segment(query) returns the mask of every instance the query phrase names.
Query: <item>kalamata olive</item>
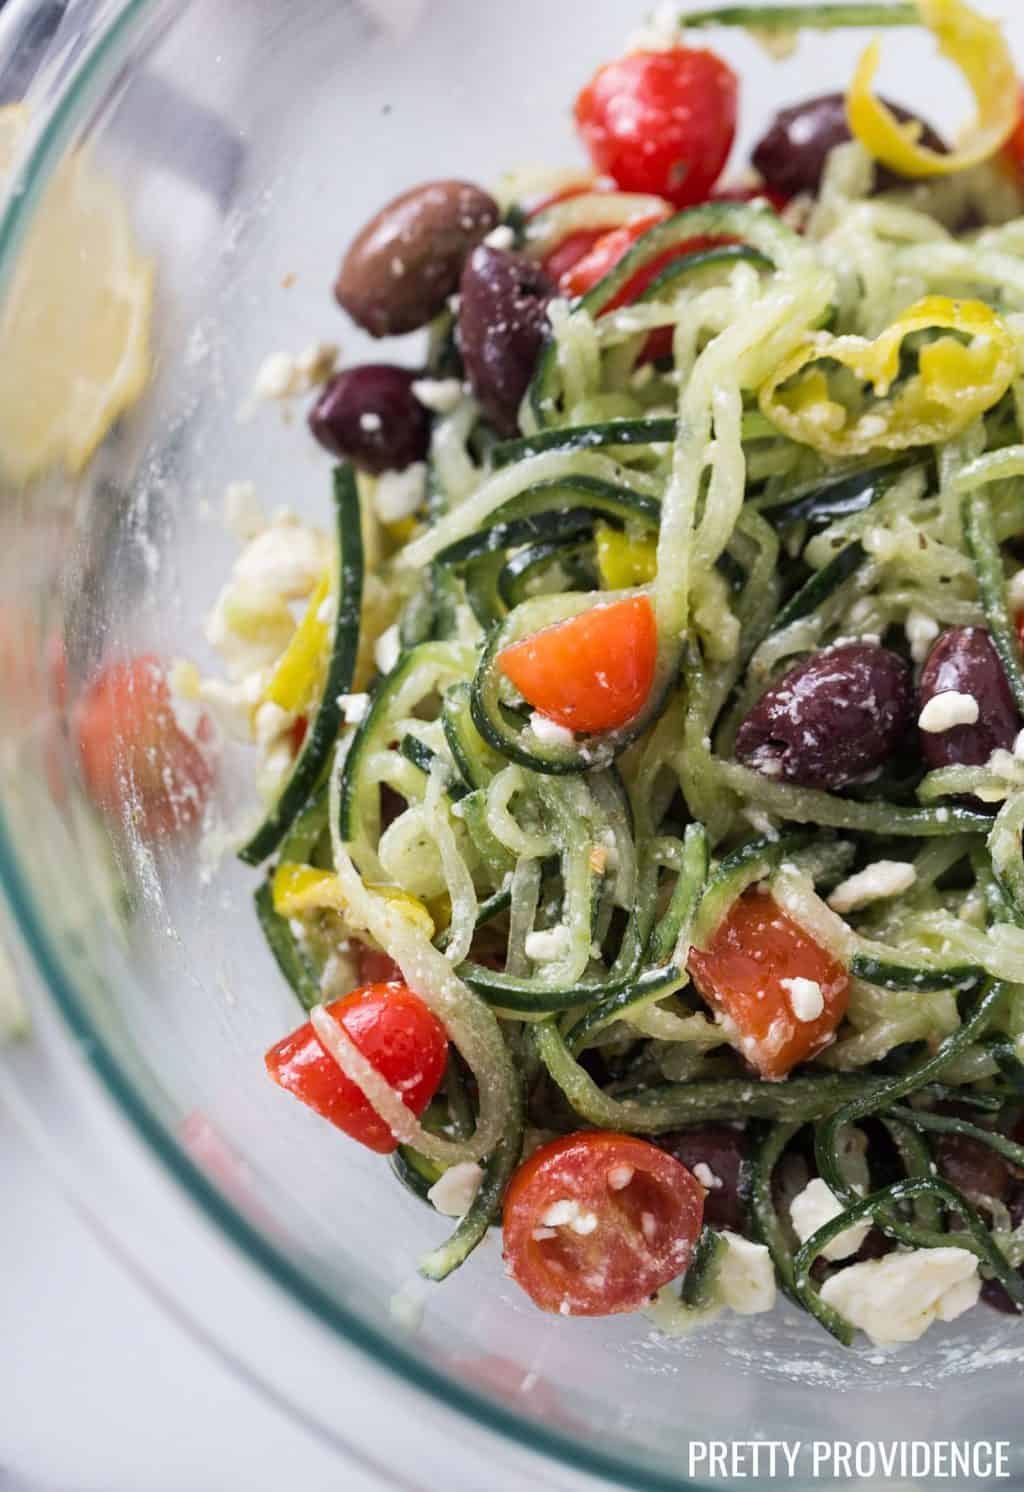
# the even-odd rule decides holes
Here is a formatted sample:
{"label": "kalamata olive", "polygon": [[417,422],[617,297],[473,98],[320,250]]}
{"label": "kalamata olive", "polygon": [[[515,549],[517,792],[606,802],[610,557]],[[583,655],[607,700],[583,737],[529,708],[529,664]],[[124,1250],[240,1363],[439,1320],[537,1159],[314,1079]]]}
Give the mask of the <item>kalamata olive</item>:
{"label": "kalamata olive", "polygon": [[996,748],[1011,749],[1020,727],[1020,721],[1008,682],[989,632],[980,626],[948,629],[936,641],[924,664],[919,685],[919,700],[922,708],[938,695],[951,692],[971,696],[978,704],[977,723],[955,725],[945,730],[919,730],[921,754],[930,768],[936,769],[952,765],[980,765],[986,762]]}
{"label": "kalamata olive", "polygon": [[320,444],[337,457],[351,460],[357,467],[371,474],[403,469],[426,455],[430,429],[429,415],[413,394],[412,385],[416,375],[408,370],[385,364],[364,364],[341,371],[326,384],[308,415],[309,428]]}
{"label": "kalamata olive", "polygon": [[441,180],[420,185],[390,201],[366,225],[352,243],[342,263],[335,287],[336,298],[353,319],[375,337],[403,334],[423,327],[443,309],[447,299],[456,289],[466,256],[498,223],[501,212],[490,195],[470,183],[453,180]]}
{"label": "kalamata olive", "polygon": [[469,257],[461,278],[458,338],[468,378],[485,415],[503,437],[518,433],[518,408],[533,373],[537,357],[549,329],[545,311],[555,288],[543,270],[523,254],[501,251],[482,244]]}
{"label": "kalamata olive", "polygon": [[834,645],[799,663],[762,696],[740,727],[736,740],[736,758],[765,775],[812,788],[839,789],[883,765],[898,747],[910,723],[913,692],[909,667],[899,656],[875,643],[851,642]]}
{"label": "kalamata olive", "polygon": [[936,1135],[934,1146],[935,1160],[941,1175],[973,1202],[985,1198],[1004,1199],[1010,1184],[1010,1177],[1007,1165],[997,1153],[987,1145],[971,1137],[953,1133]]}
{"label": "kalamata olive", "polygon": [[687,1167],[707,1189],[704,1206],[704,1221],[713,1227],[743,1233],[746,1226],[745,1200],[748,1189],[745,1167],[745,1137],[743,1132],[724,1125],[707,1124],[698,1127],[670,1132],[656,1137],[656,1143]]}
{"label": "kalamata olive", "polygon": [[[836,146],[849,142],[852,136],[847,117],[845,96],[839,92],[812,98],[779,112],[752,154],[752,162],[767,186],[789,197],[804,193],[817,194],[829,154]],[[920,143],[934,150],[945,152],[946,145],[931,127],[900,106],[890,103],[889,107],[902,123],[914,121],[922,124]],[[889,190],[903,180],[888,168],[878,167],[876,171],[875,191]]]}

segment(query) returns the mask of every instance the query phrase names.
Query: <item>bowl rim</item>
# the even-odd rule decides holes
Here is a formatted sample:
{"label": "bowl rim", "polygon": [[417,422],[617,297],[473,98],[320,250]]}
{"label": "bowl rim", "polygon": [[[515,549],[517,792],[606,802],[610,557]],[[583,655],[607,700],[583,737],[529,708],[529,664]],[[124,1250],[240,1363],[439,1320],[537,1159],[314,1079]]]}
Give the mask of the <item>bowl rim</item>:
{"label": "bowl rim", "polygon": [[[122,1117],[194,1206],[277,1287],[342,1341],[415,1389],[468,1417],[479,1426],[512,1442],[517,1449],[548,1455],[570,1469],[645,1492],[711,1492],[707,1485],[636,1463],[532,1418],[527,1418],[437,1368],[395,1338],[352,1313],[249,1220],[190,1157],[134,1082],[91,1017],[21,868],[4,805],[0,801],[0,887],[31,960],[79,1051]],[[122,50],[133,48],[165,0],[117,0],[61,81],[57,93],[8,187],[0,218],[0,304],[9,285],[20,245],[34,208],[65,147],[115,74]],[[295,1412],[286,1391],[279,1400]]]}

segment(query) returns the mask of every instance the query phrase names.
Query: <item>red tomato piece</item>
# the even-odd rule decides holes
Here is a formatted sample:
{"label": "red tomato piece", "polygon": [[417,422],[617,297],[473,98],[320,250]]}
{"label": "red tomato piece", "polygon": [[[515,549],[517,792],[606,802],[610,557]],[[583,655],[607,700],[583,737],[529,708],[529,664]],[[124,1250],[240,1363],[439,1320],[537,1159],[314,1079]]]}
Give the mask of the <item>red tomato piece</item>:
{"label": "red tomato piece", "polygon": [[143,835],[153,839],[197,822],[206,803],[213,778],[212,767],[201,743],[210,730],[207,720],[201,719],[195,737],[185,734],[174,715],[163,665],[156,657],[147,655],[107,666],[85,692],[74,711],[77,742],[86,786],[95,803],[110,814],[128,813]]}
{"label": "red tomato piece", "polygon": [[1020,117],[1017,127],[1004,148],[1004,157],[1017,176],[1022,188],[1024,188],[1024,84],[1022,84],[1020,99]]}
{"label": "red tomato piece", "polygon": [[1024,650],[1024,611],[1020,611],[1015,618],[1015,623],[1022,650]]}
{"label": "red tomato piece", "polygon": [[557,1139],[539,1148],[519,1167],[509,1186],[504,1207],[504,1255],[510,1275],[542,1310],[569,1315],[596,1316],[636,1310],[656,1291],[687,1269],[702,1222],[705,1191],[683,1164],[648,1142],[625,1134],[584,1132]]}
{"label": "red tomato piece", "polygon": [[[647,231],[670,216],[668,208],[664,213],[646,215],[632,222],[601,234],[586,254],[580,257],[559,279],[559,290],[573,297],[584,295],[611,271]],[[603,314],[627,304],[636,299],[666,265],[688,250],[688,246],[667,251],[635,274],[603,309]]]}
{"label": "red tomato piece", "polygon": [[646,596],[637,596],[590,609],[505,648],[498,655],[499,668],[537,712],[565,728],[585,733],[609,731],[625,724],[637,714],[647,698],[654,678],[657,648],[657,631],[652,605]]}
{"label": "red tomato piece", "polygon": [[[843,965],[804,931],[768,894],[751,890],[735,903],[705,950],[691,949],[688,968],[701,995],[731,1024],[731,1039],[744,1057],[764,1078],[777,1080],[828,1045],[845,1014],[849,997],[849,978]],[[801,1002],[790,981],[809,980],[820,990],[821,1012],[812,1018],[800,1018]]]}
{"label": "red tomato piece", "polygon": [[[445,1068],[448,1042],[444,1028],[420,998],[401,983],[367,984],[326,1007],[361,1052],[418,1117],[423,1113],[439,1087]],[[320,1042],[309,1021],[266,1052],[266,1068],[275,1082],[343,1131],[379,1154],[393,1153],[397,1144],[390,1130],[354,1082],[345,1075]]]}
{"label": "red tomato piece", "polygon": [[[542,262],[545,271],[551,280],[564,289],[563,282],[577,263],[588,255],[593,248],[607,233],[602,229],[581,229],[570,234],[559,243],[545,257]],[[570,291],[572,295],[578,292]]]}
{"label": "red tomato piece", "polygon": [[624,191],[660,194],[680,208],[705,200],[727,161],[735,137],[739,83],[731,68],[713,52],[679,47],[665,51],[632,53],[603,66],[576,98],[575,120],[596,168],[611,175]]}

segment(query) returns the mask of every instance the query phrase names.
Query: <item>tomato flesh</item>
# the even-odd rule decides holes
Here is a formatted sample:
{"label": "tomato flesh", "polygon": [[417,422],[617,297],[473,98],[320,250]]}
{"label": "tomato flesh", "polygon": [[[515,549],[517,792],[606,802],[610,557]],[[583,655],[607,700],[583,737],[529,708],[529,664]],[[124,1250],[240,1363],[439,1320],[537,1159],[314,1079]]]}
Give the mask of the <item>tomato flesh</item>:
{"label": "tomato flesh", "polygon": [[[849,980],[845,967],[789,917],[768,894],[751,890],[735,903],[705,950],[691,949],[688,968],[701,995],[724,1017],[734,1045],[763,1078],[782,1079],[798,1063],[808,1060],[828,1045],[845,1014],[849,997]],[[782,981],[809,980],[819,987],[823,1003],[821,1013],[812,1019],[800,1019],[794,1010],[795,992]]]}
{"label": "tomato flesh", "polygon": [[398,982],[402,982],[402,971],[397,963],[381,950],[360,942],[358,946],[358,974],[360,985]]}
{"label": "tomato flesh", "polygon": [[711,51],[679,47],[664,51],[631,53],[602,67],[580,93],[575,106],[576,123],[596,168],[612,176],[624,191],[659,194],[680,208],[705,200],[728,159],[735,135],[738,103],[738,80],[730,67]]}
{"label": "tomato flesh", "polygon": [[1016,175],[1019,183],[1024,189],[1024,84],[1022,82],[1020,96],[1020,117],[1014,132],[1003,149],[1005,158]]}
{"label": "tomato flesh", "polygon": [[654,678],[657,648],[657,631],[652,605],[645,595],[595,607],[501,650],[498,656],[499,668],[537,712],[567,729],[589,734],[623,726],[637,714],[648,697]]}
{"label": "tomato flesh", "polygon": [[210,724],[201,718],[194,738],[182,731],[173,712],[163,665],[157,657],[146,655],[107,666],[88,688],[75,709],[75,730],[84,779],[91,798],[108,814],[128,814],[142,835],[153,839],[195,823],[203,811],[213,779],[211,765],[201,743]]}
{"label": "tomato flesh", "polygon": [[656,1291],[686,1270],[703,1220],[704,1190],[690,1172],[674,1158],[641,1138],[605,1132],[584,1132],[557,1139],[537,1149],[517,1170],[507,1192],[504,1209],[504,1254],[509,1274],[542,1310],[568,1315],[597,1316],[636,1310]]}
{"label": "tomato flesh", "polygon": [[[362,1054],[398,1093],[413,1114],[420,1117],[437,1091],[445,1069],[448,1042],[444,1028],[420,998],[400,982],[366,985],[327,1006],[328,1013],[339,1023]],[[264,1064],[273,1080],[339,1129],[377,1153],[388,1154],[397,1148],[393,1134],[354,1082],[346,1076],[321,1043],[309,1021],[267,1051]]]}

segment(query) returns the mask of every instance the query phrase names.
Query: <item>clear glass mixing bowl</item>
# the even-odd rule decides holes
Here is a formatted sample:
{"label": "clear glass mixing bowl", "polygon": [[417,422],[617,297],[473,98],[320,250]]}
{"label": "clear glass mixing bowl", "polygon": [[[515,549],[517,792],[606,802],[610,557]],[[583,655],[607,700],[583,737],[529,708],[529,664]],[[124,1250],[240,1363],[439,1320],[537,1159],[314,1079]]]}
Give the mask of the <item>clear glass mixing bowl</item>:
{"label": "clear glass mixing bowl", "polygon": [[[44,308],[18,305],[33,225],[63,159],[87,140],[93,161],[119,188],[157,279],[151,378],[78,479],[54,474],[0,491],[0,869],[15,937],[41,988],[30,1033],[4,1053],[6,1077],[108,1234],[139,1256],[131,1207],[114,1207],[117,1176],[90,1172],[129,1134],[143,1139],[141,1174],[167,1168],[180,1185],[161,1200],[171,1221],[142,1264],[179,1303],[197,1282],[172,1277],[177,1229],[183,1250],[198,1208],[229,1251],[239,1281],[260,1270],[247,1305],[221,1320],[212,1301],[202,1322],[226,1349],[329,1432],[359,1441],[330,1392],[331,1363],[353,1348],[370,1356],[397,1393],[402,1379],[457,1415],[466,1444],[481,1427],[546,1459],[561,1484],[582,1471],[641,1487],[697,1486],[707,1465],[688,1457],[691,1440],[1014,1439],[1019,1420],[1021,1326],[979,1311],[893,1357],[864,1346],[846,1353],[787,1307],[770,1319],[730,1320],[691,1340],[660,1340],[641,1319],[566,1322],[541,1316],[503,1276],[495,1237],[443,1288],[428,1290],[418,1331],[391,1304],[445,1224],[392,1183],[385,1167],[279,1094],[263,1077],[262,1050],[295,1022],[295,1008],[259,936],[250,903],[256,877],[227,854],[214,863],[190,846],[157,857],[110,846],[84,810],[61,722],[101,660],[146,651],[207,659],[201,623],[234,554],[217,516],[226,483],[253,479],[263,502],[324,516],[329,466],[301,429],[270,410],[244,415],[256,369],[268,353],[337,337],[349,359],[368,351],[329,293],[342,246],[383,200],[420,179],[453,174],[483,181],[522,161],[576,162],[568,102],[597,62],[618,50],[645,1],[500,5],[468,0],[76,0],[11,0],[0,19],[0,101],[10,101],[31,80],[29,134],[0,225],[0,315],[37,312],[39,343],[61,358],[63,329]],[[773,104],[844,84],[859,39],[808,39],[794,59],[773,64],[743,35],[721,40],[745,77],[744,147]],[[949,85],[924,41],[900,34],[887,40],[884,86],[943,125]],[[79,1117],[88,1068],[114,1098],[120,1122],[95,1129]],[[244,778],[227,765],[219,782],[225,823],[244,800]],[[68,241],[68,275],[77,274],[78,243]],[[1024,21],[1009,24],[1024,56]]]}

